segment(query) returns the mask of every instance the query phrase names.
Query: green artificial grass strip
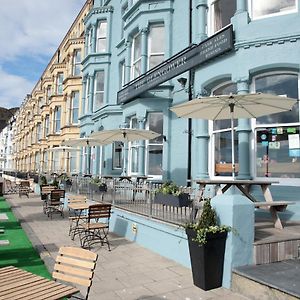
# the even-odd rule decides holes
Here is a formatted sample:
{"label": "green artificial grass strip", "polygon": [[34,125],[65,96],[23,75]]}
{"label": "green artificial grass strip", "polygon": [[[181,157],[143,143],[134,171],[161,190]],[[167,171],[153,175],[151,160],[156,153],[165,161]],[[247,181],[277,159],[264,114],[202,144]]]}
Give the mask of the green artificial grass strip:
{"label": "green artificial grass strip", "polygon": [[51,276],[43,262],[38,253],[34,248],[21,226],[19,221],[17,220],[12,212],[10,207],[3,197],[0,197],[0,213],[6,213],[9,219],[5,221],[0,221],[0,228],[5,229],[4,234],[0,235],[0,240],[9,240],[9,245],[0,246],[0,268],[7,266],[12,265],[49,279],[51,278]]}

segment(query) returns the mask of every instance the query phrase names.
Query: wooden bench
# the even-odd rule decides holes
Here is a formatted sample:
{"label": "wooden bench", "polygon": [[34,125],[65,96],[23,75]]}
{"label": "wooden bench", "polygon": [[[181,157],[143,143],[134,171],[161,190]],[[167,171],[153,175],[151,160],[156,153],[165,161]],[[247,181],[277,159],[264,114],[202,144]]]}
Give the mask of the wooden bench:
{"label": "wooden bench", "polygon": [[283,229],[283,227],[280,219],[277,213],[277,212],[281,212],[285,210],[286,209],[288,205],[295,204],[295,202],[285,201],[274,201],[272,202],[255,202],[254,204],[255,208],[264,209],[269,209],[270,212],[272,216],[274,222],[275,228],[282,229]]}

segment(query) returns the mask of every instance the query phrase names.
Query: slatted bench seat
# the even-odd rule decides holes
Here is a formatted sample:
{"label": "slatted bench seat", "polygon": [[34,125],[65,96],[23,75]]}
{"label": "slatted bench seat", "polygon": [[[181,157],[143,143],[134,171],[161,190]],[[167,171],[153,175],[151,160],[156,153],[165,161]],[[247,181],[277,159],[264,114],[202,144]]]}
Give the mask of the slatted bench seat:
{"label": "slatted bench seat", "polygon": [[280,219],[277,213],[277,212],[281,212],[285,210],[286,209],[288,205],[295,204],[295,202],[287,201],[273,201],[271,202],[255,202],[254,204],[255,208],[264,209],[269,209],[270,212],[272,216],[274,222],[275,228],[282,229],[283,229],[283,227]]}

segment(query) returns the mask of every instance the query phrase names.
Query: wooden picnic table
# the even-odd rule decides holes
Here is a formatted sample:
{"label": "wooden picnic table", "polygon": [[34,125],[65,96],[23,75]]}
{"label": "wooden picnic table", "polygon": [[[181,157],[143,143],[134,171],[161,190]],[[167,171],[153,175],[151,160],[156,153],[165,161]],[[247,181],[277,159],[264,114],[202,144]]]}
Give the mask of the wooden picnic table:
{"label": "wooden picnic table", "polygon": [[0,300],[12,299],[16,300],[18,299],[22,300],[49,299],[61,299],[72,295],[80,291],[77,288],[53,281],[12,266],[0,268]]}
{"label": "wooden picnic table", "polygon": [[[294,204],[294,202],[286,201],[274,201],[269,187],[273,184],[279,183],[278,181],[266,180],[243,180],[235,179],[231,180],[227,179],[203,179],[201,180],[196,180],[196,183],[199,184],[199,192],[198,199],[200,199],[203,195],[206,185],[217,185],[217,195],[225,193],[229,188],[233,186],[237,188],[240,192],[254,203],[255,208],[260,208],[269,210],[271,214],[274,223],[274,227],[278,229],[284,229],[280,218],[277,211],[282,211],[286,209],[287,205]],[[263,196],[266,201],[259,201],[251,192],[251,186],[258,186],[261,188]]]}

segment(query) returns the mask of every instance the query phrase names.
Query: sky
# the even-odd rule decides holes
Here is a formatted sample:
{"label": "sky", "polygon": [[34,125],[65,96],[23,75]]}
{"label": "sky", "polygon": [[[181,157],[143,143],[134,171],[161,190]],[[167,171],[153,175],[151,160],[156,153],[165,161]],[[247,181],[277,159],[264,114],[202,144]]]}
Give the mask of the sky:
{"label": "sky", "polygon": [[27,94],[30,94],[49,62],[51,58],[84,4],[87,0],[0,0],[0,102],[0,107],[10,108],[20,106]]}

